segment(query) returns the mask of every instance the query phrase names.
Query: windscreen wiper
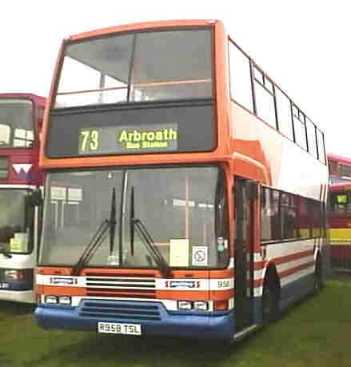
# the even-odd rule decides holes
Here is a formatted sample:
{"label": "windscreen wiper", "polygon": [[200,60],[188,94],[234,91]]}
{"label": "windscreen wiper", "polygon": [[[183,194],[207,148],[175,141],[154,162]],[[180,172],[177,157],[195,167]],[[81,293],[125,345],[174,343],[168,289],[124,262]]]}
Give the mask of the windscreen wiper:
{"label": "windscreen wiper", "polygon": [[115,233],[116,229],[116,192],[115,188],[113,188],[112,193],[112,198],[111,207],[109,225],[110,223],[110,254],[111,256],[114,250]]}
{"label": "windscreen wiper", "polygon": [[110,221],[105,219],[99,226],[97,230],[91,239],[78,260],[74,266],[73,265],[72,275],[79,275],[81,270],[89,261],[95,253],[100,245],[101,245],[106,237],[107,231],[110,227]]}
{"label": "windscreen wiper", "polygon": [[134,228],[139,235],[144,241],[145,246],[148,251],[158,266],[162,274],[166,276],[170,276],[171,272],[170,267],[155,244],[149,232],[143,223],[140,219],[135,217],[134,200],[134,185],[131,189],[130,204],[130,236],[131,254],[134,254]]}
{"label": "windscreen wiper", "polygon": [[72,275],[78,275],[83,267],[87,264],[94,255],[105,239],[109,229],[110,235],[110,250],[112,254],[114,246],[114,242],[116,222],[116,197],[115,188],[113,188],[112,193],[112,198],[110,216],[109,220],[105,219],[99,226],[97,230],[94,234],[75,265],[74,266],[72,271]]}

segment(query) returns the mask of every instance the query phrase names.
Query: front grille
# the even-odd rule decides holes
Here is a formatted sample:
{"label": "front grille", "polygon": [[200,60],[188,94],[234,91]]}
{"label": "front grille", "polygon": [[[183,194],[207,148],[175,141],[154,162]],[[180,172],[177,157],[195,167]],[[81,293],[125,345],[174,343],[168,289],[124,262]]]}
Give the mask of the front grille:
{"label": "front grille", "polygon": [[89,276],[86,278],[87,296],[104,297],[122,297],[145,298],[155,298],[155,278],[129,277],[119,277],[113,276],[109,277],[95,276]]}
{"label": "front grille", "polygon": [[158,305],[144,302],[124,302],[116,301],[84,300],[80,308],[79,313],[80,317],[93,317],[105,319],[112,319],[116,321],[157,321],[161,319]]}

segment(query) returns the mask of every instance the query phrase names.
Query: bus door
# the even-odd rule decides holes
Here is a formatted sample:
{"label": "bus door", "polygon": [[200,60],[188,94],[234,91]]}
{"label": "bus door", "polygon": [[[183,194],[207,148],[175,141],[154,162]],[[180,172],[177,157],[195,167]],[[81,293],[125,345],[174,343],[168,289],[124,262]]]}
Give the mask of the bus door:
{"label": "bus door", "polygon": [[234,214],[235,218],[234,239],[234,257],[235,277],[234,281],[235,287],[235,329],[237,333],[253,324],[253,282],[254,278],[253,259],[254,230],[256,226],[257,222],[254,215],[255,211],[255,203],[258,193],[258,186],[254,181],[236,177],[234,181]]}

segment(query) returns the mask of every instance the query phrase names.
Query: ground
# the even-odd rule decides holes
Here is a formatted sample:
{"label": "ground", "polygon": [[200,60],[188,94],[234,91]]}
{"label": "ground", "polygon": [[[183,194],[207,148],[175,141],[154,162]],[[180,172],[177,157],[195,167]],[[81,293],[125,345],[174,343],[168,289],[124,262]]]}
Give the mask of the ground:
{"label": "ground", "polygon": [[119,367],[123,366],[134,367],[155,367],[162,366],[203,367],[207,366],[224,367],[303,367],[321,367],[328,366],[347,367],[351,366],[351,346],[350,342],[351,326],[351,278],[329,281],[319,295],[310,297],[292,308],[277,322],[268,326],[238,344],[228,346],[191,340],[183,340],[162,338],[146,339],[135,337],[124,338],[111,336],[98,336],[94,333],[54,331],[44,331],[35,326],[30,308],[7,303],[0,305],[0,367],[81,367]]}

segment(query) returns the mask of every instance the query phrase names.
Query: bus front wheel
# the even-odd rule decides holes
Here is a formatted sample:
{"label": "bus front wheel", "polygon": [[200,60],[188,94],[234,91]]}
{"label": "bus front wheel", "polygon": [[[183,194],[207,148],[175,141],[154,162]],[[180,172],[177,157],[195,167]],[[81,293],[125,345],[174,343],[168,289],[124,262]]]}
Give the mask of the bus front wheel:
{"label": "bus front wheel", "polygon": [[314,276],[314,289],[313,289],[315,294],[319,293],[323,286],[322,266],[322,265],[320,256],[317,256],[315,271]]}
{"label": "bus front wheel", "polygon": [[277,320],[279,316],[279,291],[277,286],[274,281],[270,278],[265,280],[264,285],[262,297],[262,315],[263,323],[266,324],[273,321]]}

